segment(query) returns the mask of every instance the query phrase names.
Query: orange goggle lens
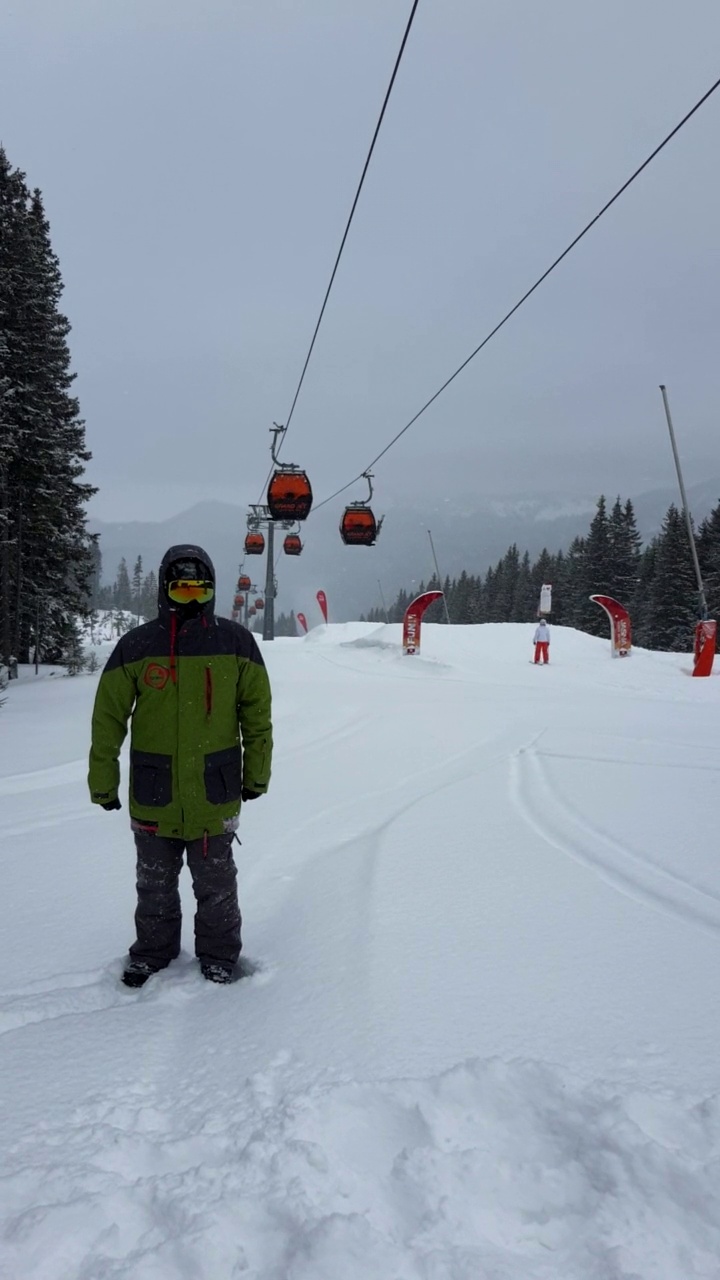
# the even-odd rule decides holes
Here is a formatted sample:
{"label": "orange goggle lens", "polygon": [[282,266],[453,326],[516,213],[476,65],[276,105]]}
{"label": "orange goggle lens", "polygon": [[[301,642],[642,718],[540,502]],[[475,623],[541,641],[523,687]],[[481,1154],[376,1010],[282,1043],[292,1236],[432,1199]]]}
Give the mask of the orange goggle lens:
{"label": "orange goggle lens", "polygon": [[182,579],[171,581],[168,586],[168,596],[174,603],[186,604],[192,602],[203,604],[212,599],[214,595],[214,587],[212,582],[199,580]]}

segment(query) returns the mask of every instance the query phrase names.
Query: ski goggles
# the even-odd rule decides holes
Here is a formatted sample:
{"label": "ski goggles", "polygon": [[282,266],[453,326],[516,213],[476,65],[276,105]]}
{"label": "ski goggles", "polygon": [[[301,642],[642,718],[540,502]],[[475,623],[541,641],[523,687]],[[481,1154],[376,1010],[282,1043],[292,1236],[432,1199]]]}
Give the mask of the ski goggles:
{"label": "ski goggles", "polygon": [[172,579],[168,584],[167,591],[169,599],[175,603],[184,604],[196,602],[204,605],[214,597],[214,585],[211,580],[187,579]]}

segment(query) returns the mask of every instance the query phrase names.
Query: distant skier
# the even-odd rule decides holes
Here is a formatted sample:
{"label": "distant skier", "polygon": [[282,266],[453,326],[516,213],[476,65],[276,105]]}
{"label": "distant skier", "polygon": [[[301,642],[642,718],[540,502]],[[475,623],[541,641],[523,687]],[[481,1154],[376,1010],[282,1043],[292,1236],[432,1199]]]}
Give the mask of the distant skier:
{"label": "distant skier", "polygon": [[538,624],[533,638],[535,646],[534,661],[535,664],[544,663],[549,663],[550,630],[546,621],[543,617]]}
{"label": "distant skier", "polygon": [[92,802],[107,810],[121,809],[119,755],[131,715],[129,809],[137,852],[136,935],[122,979],[127,986],[139,987],[180,953],[181,907],[178,884],[185,852],[196,898],[195,948],[204,978],[221,983],[232,981],[241,948],[241,923],[232,843],[241,803],[264,794],[269,784],[272,746],[270,686],[263,660],[252,634],[237,623],[214,616],[215,572],[203,548],[184,545],[168,550],[159,573],[158,618],[128,632],[119,640],[100,678],[93,712],[89,781]]}

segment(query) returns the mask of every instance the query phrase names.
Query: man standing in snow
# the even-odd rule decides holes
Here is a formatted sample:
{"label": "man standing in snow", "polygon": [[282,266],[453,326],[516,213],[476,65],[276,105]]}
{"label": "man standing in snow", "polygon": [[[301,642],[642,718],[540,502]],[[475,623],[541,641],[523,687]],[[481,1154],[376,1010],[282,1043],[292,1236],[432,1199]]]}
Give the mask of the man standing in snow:
{"label": "man standing in snow", "polygon": [[536,628],[534,636],[535,651],[534,658],[535,665],[541,662],[549,664],[549,654],[550,634],[549,627],[545,619],[541,618]]}
{"label": "man standing in snow", "polygon": [[129,809],[137,852],[137,887],[136,934],[122,978],[126,986],[139,987],[179,954],[181,937],[180,870],[186,852],[196,899],[195,948],[204,978],[221,983],[232,982],[241,948],[241,920],[232,845],[241,803],[266,793],[270,776],[272,745],[270,686],[262,657],[253,636],[240,624],[214,616],[215,572],[209,556],[198,546],[173,546],[164,557],[159,574],[158,617],[121,637],[100,678],[93,713],[89,781],[92,802],[107,810],[119,810],[119,753],[131,718]]}

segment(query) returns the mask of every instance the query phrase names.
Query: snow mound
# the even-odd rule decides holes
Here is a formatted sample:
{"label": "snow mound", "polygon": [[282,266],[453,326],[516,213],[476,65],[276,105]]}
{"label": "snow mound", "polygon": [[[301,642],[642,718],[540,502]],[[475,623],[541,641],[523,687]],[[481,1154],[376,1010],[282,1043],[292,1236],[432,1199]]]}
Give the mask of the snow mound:
{"label": "snow mound", "polygon": [[335,1084],[285,1091],[290,1056],[280,1054],[271,1068],[248,1079],[224,1114],[214,1115],[202,1093],[190,1098],[180,1120],[164,1092],[138,1081],[86,1102],[62,1122],[50,1123],[11,1152],[5,1171],[6,1237],[11,1274],[27,1280],[66,1280],[71,1276],[156,1280],[184,1274],[198,1280],[516,1280],[673,1280],[716,1276],[720,1245],[720,1107],[716,1098],[690,1104],[667,1094],[618,1096],[610,1084],[579,1085],[572,1077],[537,1062],[469,1061],[427,1080]]}

